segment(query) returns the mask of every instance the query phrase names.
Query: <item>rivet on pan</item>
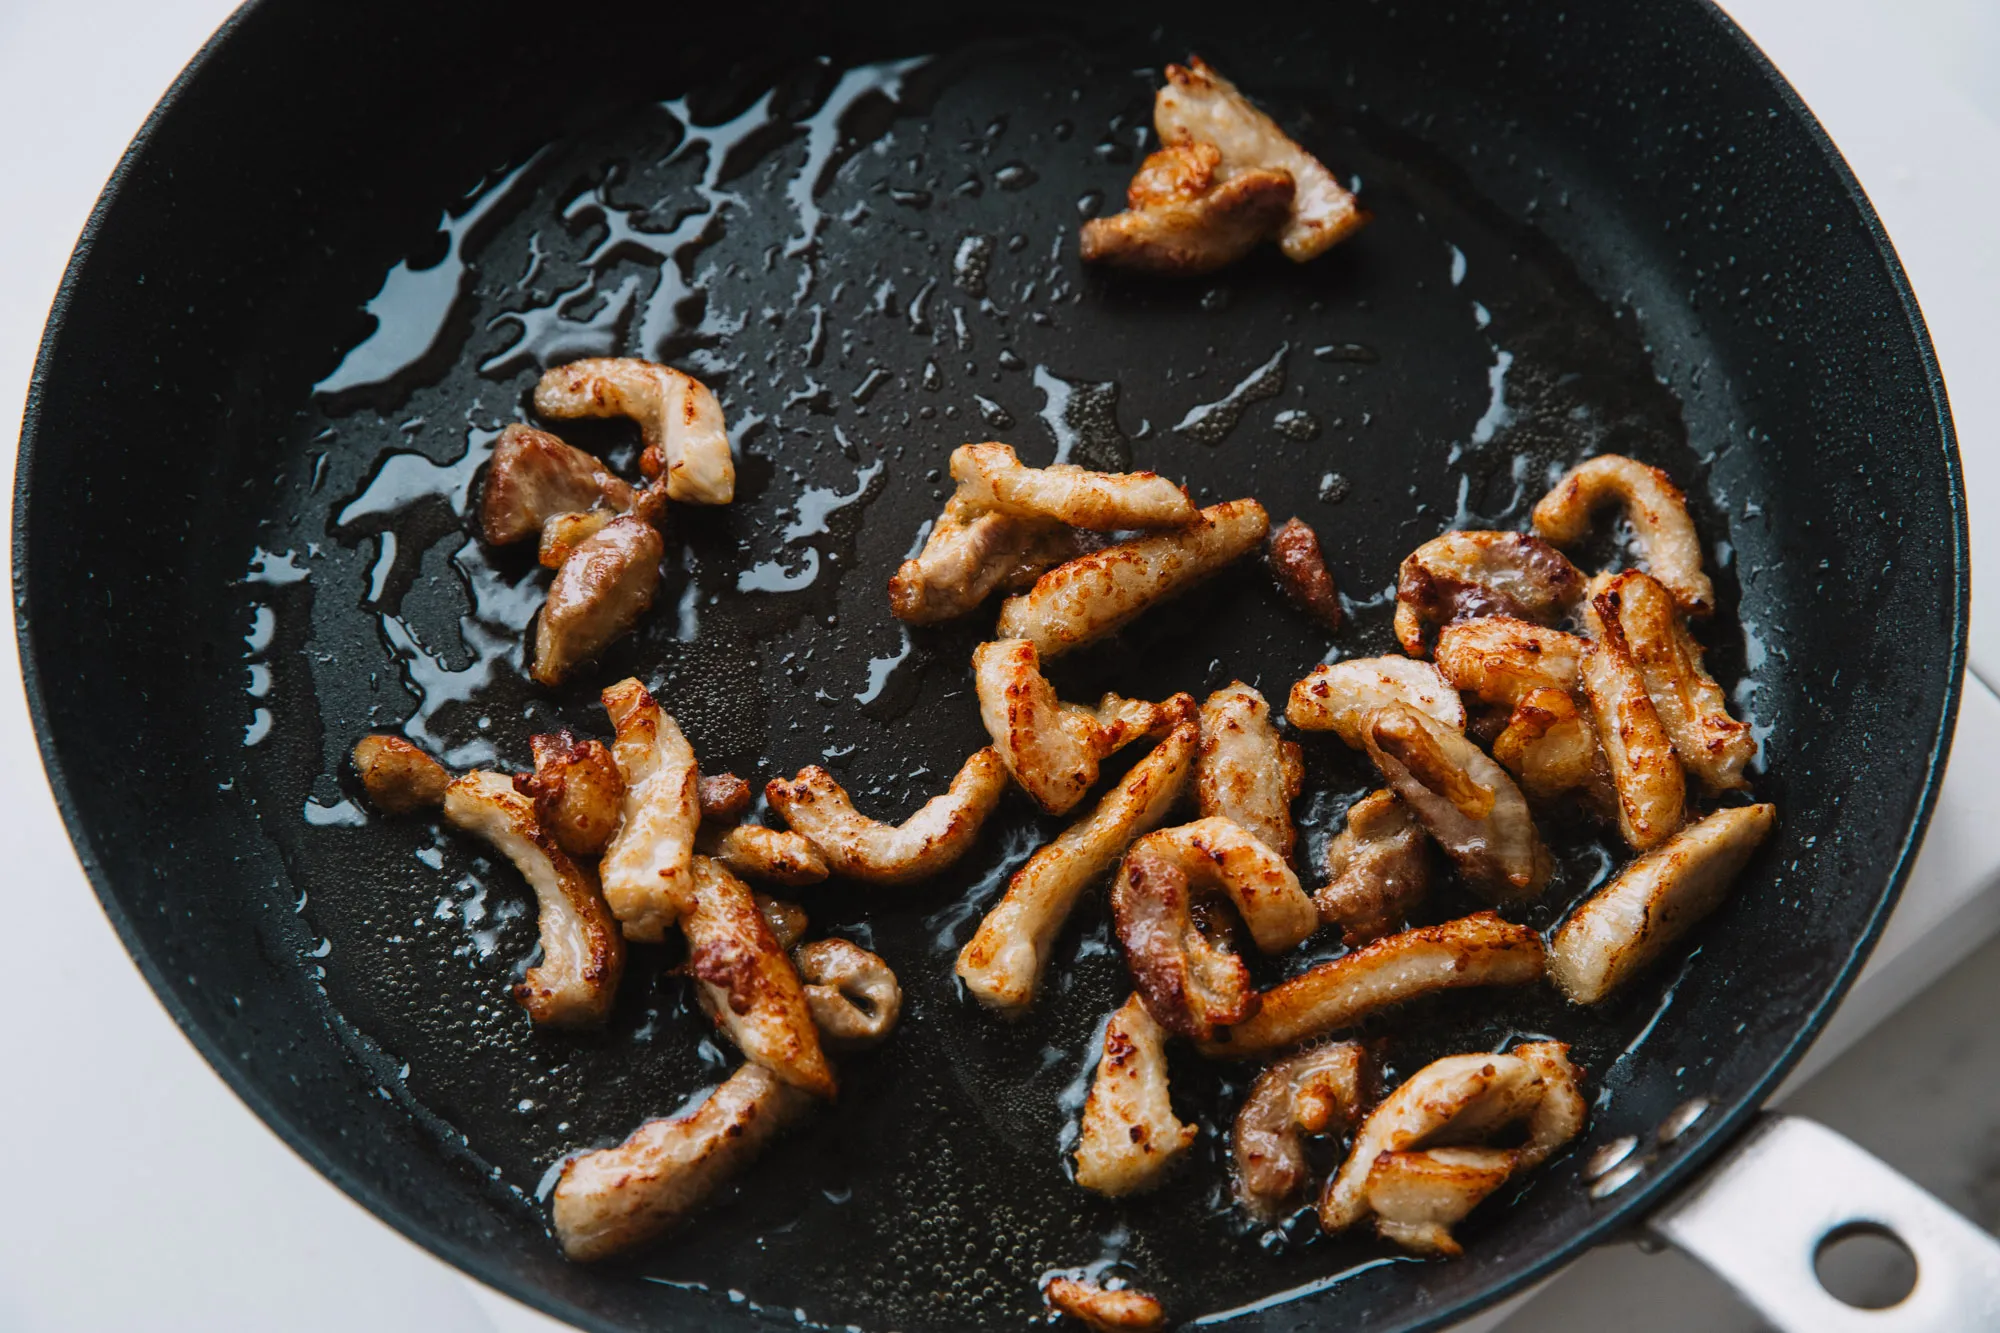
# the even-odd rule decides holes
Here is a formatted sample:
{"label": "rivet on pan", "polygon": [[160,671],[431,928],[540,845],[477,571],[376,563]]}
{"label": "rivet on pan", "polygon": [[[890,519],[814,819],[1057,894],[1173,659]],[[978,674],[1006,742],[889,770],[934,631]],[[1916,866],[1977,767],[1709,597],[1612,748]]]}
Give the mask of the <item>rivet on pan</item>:
{"label": "rivet on pan", "polygon": [[1606,1143],[1590,1156],[1583,1169],[1583,1177],[1586,1182],[1598,1180],[1625,1161],[1637,1147],[1638,1139],[1633,1135],[1625,1135]]}
{"label": "rivet on pan", "polygon": [[1642,1173],[1646,1164],[1645,1159],[1627,1161],[1615,1167],[1589,1187],[1588,1194],[1594,1200],[1601,1200],[1623,1188]]}
{"label": "rivet on pan", "polygon": [[1656,1131],[1657,1140],[1662,1145],[1671,1144],[1684,1135],[1706,1112],[1712,1103],[1706,1097],[1698,1097],[1681,1104],[1665,1118]]}

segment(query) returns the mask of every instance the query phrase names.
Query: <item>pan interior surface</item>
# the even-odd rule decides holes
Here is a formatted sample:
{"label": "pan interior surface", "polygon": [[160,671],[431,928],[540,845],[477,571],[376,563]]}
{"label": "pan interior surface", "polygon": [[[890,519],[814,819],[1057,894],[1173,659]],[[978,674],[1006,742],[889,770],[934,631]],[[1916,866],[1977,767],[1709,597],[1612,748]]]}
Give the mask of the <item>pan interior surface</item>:
{"label": "pan interior surface", "polygon": [[[1197,11],[965,19],[883,9],[628,18],[605,51],[552,62],[536,20],[268,5],[247,10],[178,89],[116,181],[64,290],[31,401],[17,551],[25,654],[51,771],[86,864],[147,974],[212,1062],[319,1167],[407,1232],[499,1286],[598,1328],[780,1322],[946,1330],[1019,1324],[1052,1270],[1118,1275],[1158,1294],[1177,1318],[1231,1315],[1235,1327],[1402,1327],[1448,1319],[1517,1285],[1619,1221],[1747,1110],[1807,1037],[1876,927],[1919,830],[1954,702],[1963,627],[1963,502],[1928,345],[1871,218],[1808,119],[1720,16],[1693,4],[1635,16],[1532,7],[1271,9],[1224,32]],[[958,867],[910,888],[803,890],[814,933],[854,937],[895,966],[907,998],[896,1038],[843,1064],[840,1104],[772,1149],[695,1225],[620,1267],[565,1266],[543,1225],[552,1165],[671,1111],[734,1065],[690,1000],[677,949],[635,947],[611,1026],[597,1035],[534,1032],[507,992],[535,947],[533,899],[514,873],[433,824],[369,813],[344,758],[362,732],[401,729],[459,767],[527,768],[531,733],[608,734],[596,690],[635,673],[682,723],[706,769],[765,779],[823,763],[872,815],[901,820],[984,742],[966,665],[993,612],[922,630],[890,617],[883,586],[947,494],[951,447],[1003,440],[1026,460],[1160,471],[1207,503],[1248,494],[1317,528],[1352,617],[1336,637],[1307,624],[1248,562],[1051,671],[1065,699],[1209,691],[1240,677],[1274,700],[1323,658],[1392,651],[1390,586],[1402,555],[1446,527],[1514,527],[1563,467],[1608,450],[1660,465],[1688,490],[1720,597],[1709,662],[1765,746],[1756,788],[1782,821],[1736,896],[1668,966],[1588,1014],[1541,990],[1445,996],[1372,1024],[1392,1083],[1434,1056],[1548,1034],[1571,1043],[1594,1105],[1584,1139],[1463,1226],[1464,1260],[1421,1265],[1370,1239],[1321,1238],[1309,1213],[1267,1233],[1238,1219],[1227,1190],[1227,1121],[1253,1073],[1175,1055],[1176,1103],[1206,1132],[1164,1190],[1118,1204],[1083,1193],[1064,1174],[1099,1023],[1130,988],[1096,899],[1076,913],[1032,1015],[1003,1023],[958,993],[950,962],[1014,867],[1061,826],[1011,796]],[[672,512],[667,579],[640,631],[559,692],[525,681],[521,646],[548,579],[527,553],[484,548],[468,520],[483,459],[547,365],[607,353],[665,358],[717,388],[739,454],[736,504]],[[1114,209],[1146,149],[1159,66],[1195,49],[1237,80],[1360,192],[1376,219],[1359,237],[1303,268],[1270,253],[1206,280],[1142,282],[1080,267],[1078,221]],[[1301,863],[1312,883],[1347,804],[1377,784],[1357,757],[1308,737]],[[1655,1128],[1696,1098],[1711,1108],[1623,1193],[1589,1202],[1578,1169],[1593,1145]],[[1518,918],[1547,928],[1624,858],[1589,829],[1551,829],[1559,876]],[[630,470],[637,433],[594,422],[557,430]],[[1423,909],[1438,921],[1482,905],[1452,886]],[[341,97],[339,73],[366,70],[373,98]]]}

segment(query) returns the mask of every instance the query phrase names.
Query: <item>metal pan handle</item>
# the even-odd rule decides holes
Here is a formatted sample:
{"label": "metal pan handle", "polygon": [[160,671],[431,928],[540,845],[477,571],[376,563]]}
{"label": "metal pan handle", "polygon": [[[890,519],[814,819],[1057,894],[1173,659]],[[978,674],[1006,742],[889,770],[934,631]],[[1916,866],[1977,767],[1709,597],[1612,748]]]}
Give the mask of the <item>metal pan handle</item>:
{"label": "metal pan handle", "polygon": [[[1720,1164],[1649,1222],[1649,1230],[1713,1270],[1782,1333],[1935,1333],[1940,1330],[2000,1329],[2000,1243],[1872,1154],[1821,1124],[1793,1116],[1766,1114]],[[1881,1310],[1849,1306],[1826,1290],[1815,1272],[1816,1253],[1829,1236],[1856,1228],[1885,1231],[1905,1245],[1917,1262],[1917,1283],[1902,1301]]]}

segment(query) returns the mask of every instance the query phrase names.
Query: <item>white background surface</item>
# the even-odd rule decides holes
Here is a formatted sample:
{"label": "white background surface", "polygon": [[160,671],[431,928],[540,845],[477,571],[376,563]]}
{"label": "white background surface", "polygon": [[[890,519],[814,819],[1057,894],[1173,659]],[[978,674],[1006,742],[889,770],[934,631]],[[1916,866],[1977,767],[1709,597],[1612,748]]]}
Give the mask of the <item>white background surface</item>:
{"label": "white background surface", "polygon": [[[553,1326],[460,1278],[365,1215],[296,1159],[233,1098],[179,1035],[122,952],[76,866],[42,779],[22,703],[10,622],[0,644],[0,845],[9,858],[15,1003],[0,1038],[0,1130],[13,1149],[11,1206],[0,1214],[0,1330],[418,1330],[475,1333]],[[1923,303],[1951,386],[1972,497],[1976,564],[2000,570],[2000,478],[2000,376],[1994,375],[2000,262],[1993,253],[2000,198],[2000,4],[1993,0],[1740,0],[1728,6],[1812,104],[1883,213]],[[0,0],[0,175],[10,204],[0,216],[0,439],[12,440],[42,322],[70,249],[100,186],[156,98],[232,6],[224,0]],[[2000,707],[1975,698],[1966,723],[1977,762],[1960,760],[1909,905],[1884,952],[1903,964],[1878,971],[1849,1026],[1857,1028],[1975,943],[1993,920],[1991,825],[2000,808]],[[1601,1327],[1603,1311],[1582,1269],[1540,1298],[1521,1324],[1541,1328]],[[2000,579],[1976,592],[1975,669],[2000,681]],[[1945,1052],[1920,1045],[1912,1058],[1944,1060]]]}

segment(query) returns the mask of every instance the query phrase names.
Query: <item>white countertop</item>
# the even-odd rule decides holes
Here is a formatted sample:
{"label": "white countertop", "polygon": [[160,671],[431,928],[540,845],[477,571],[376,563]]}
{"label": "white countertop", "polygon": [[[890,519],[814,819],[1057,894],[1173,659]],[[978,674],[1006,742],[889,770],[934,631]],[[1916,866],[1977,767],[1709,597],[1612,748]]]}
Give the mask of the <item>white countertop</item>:
{"label": "white countertop", "polygon": [[[12,860],[16,946],[9,964],[25,996],[0,1036],[0,1066],[12,1073],[0,1127],[22,1153],[11,1173],[18,1201],[0,1220],[0,1328],[15,1330],[424,1330],[428,1333],[520,1333],[557,1326],[461,1277],[375,1221],[300,1162],[233,1097],[173,1027],[118,944],[77,866],[44,783],[24,708],[10,622],[0,646],[0,843]],[[1726,6],[1786,72],[1841,146],[1885,219],[1923,304],[1952,392],[1972,506],[1975,565],[2000,567],[2000,377],[1989,371],[1999,353],[2000,265],[1991,241],[2000,203],[2000,7],[1989,0],[1736,0]],[[0,147],[11,206],[0,218],[0,438],[12,439],[42,323],[72,245],[101,184],[157,97],[232,6],[225,0],[5,0],[0,5],[0,122],[16,127]],[[2000,701],[1970,681],[1958,748],[1925,855],[1868,974],[1812,1061],[1822,1064],[2000,927],[2000,850],[1987,835],[2000,815]],[[1594,1287],[1616,1263],[1595,1256],[1550,1286],[1514,1327],[1596,1327]],[[2000,682],[2000,580],[1974,588],[1974,671]]]}

